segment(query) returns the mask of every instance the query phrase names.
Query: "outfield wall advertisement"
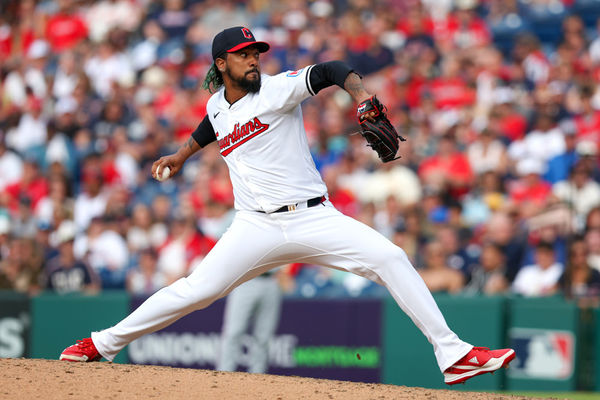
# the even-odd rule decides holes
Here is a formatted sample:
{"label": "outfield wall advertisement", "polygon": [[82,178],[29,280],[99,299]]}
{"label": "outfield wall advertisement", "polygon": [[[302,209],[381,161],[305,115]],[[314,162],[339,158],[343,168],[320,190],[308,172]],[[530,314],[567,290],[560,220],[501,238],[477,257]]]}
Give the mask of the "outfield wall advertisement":
{"label": "outfield wall advertisement", "polygon": [[508,319],[507,334],[510,346],[515,349],[516,357],[507,371],[507,388],[511,390],[529,390],[568,391],[576,389],[576,375],[578,339],[579,333],[579,311],[575,303],[565,302],[561,297],[550,297],[548,298],[512,298],[508,303]]}
{"label": "outfield wall advertisement", "polygon": [[[345,300],[286,300],[283,305],[282,316],[277,332],[269,346],[269,374],[291,375],[370,382],[380,382],[381,354],[381,302],[377,300]],[[215,368],[220,346],[220,336],[224,303],[222,299],[206,309],[192,313],[163,330],[140,338],[128,346],[129,361],[133,363],[211,369]],[[248,368],[250,350],[255,344],[251,335],[247,334],[241,338],[241,353],[238,360],[239,370],[244,371]],[[143,299],[133,299],[132,308],[138,307]]]}
{"label": "outfield wall advertisement", "polygon": [[27,296],[10,292],[0,292],[0,358],[17,358],[29,356],[29,333],[31,321],[29,306],[29,300]]}

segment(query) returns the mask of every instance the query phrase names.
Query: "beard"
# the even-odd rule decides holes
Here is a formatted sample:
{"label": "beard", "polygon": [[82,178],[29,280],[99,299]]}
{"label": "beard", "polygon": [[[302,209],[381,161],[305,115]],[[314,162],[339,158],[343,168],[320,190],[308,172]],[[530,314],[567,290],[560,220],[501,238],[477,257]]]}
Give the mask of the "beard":
{"label": "beard", "polygon": [[[261,76],[259,71],[255,69],[246,73],[243,77],[239,78],[237,77],[233,77],[229,71],[227,71],[228,77],[234,82],[242,89],[246,91],[251,93],[255,93],[259,92],[261,84]],[[247,75],[251,73],[256,71],[257,77],[256,79],[247,79]]]}

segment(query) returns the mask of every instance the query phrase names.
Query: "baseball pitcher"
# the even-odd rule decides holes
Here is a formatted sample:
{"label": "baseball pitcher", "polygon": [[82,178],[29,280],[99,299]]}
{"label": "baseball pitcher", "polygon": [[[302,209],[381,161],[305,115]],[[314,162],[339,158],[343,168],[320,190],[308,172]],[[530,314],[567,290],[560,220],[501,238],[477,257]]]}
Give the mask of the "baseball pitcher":
{"label": "baseball pitcher", "polygon": [[491,350],[465,343],[449,328],[429,291],[403,251],[375,230],[337,211],[328,200],[326,188],[311,157],[303,124],[301,102],[329,86],[336,85],[346,90],[358,104],[357,117],[364,137],[384,163],[396,159],[401,139],[387,118],[385,107],[363,87],[360,76],[341,61],[326,62],[272,76],[261,74],[260,54],[269,50],[269,43],[256,40],[247,27],[231,27],[215,35],[212,46],[213,64],[204,86],[215,92],[207,103],[207,114],[187,142],[174,154],[160,158],[152,166],[153,177],[160,178],[167,167],[170,176],[176,174],[189,157],[204,147],[217,145],[228,167],[234,190],[236,215],[230,228],[191,274],[158,291],[127,317],[113,327],[97,332],[64,350],[59,359],[73,361],[97,361],[103,357],[110,361],[128,344],[143,335],[159,330],[189,313],[206,307],[225,296],[237,286],[278,266],[293,262],[302,262],[346,270],[374,281],[386,287],[398,304],[432,344],[437,362],[447,384],[456,384],[478,375],[505,367],[516,356],[513,349]]}

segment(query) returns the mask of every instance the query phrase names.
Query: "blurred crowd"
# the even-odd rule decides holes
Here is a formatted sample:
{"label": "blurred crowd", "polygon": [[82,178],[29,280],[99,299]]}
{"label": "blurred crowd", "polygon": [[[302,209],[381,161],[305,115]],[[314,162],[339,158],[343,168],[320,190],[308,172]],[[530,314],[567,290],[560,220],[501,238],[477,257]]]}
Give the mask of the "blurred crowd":
{"label": "blurred crowd", "polygon": [[[150,177],[150,166],[156,159],[177,150],[204,116],[209,93],[200,87],[211,62],[210,51],[213,36],[227,26],[250,26],[257,38],[271,43],[271,50],[261,56],[263,73],[273,74],[328,60],[344,60],[362,75],[366,88],[386,104],[391,121],[408,141],[401,145],[401,159],[383,165],[357,132],[355,105],[346,93],[334,86],[303,103],[304,120],[314,159],[328,187],[330,199],[339,210],[371,226],[404,249],[432,292],[479,294],[513,293],[526,296],[562,295],[595,307],[600,295],[600,174],[598,153],[600,140],[600,1],[593,0],[133,0],[21,0],[0,3],[0,288],[36,293],[42,290],[95,293],[109,289],[126,289],[136,295],[147,295],[191,272],[228,227],[234,213],[231,183],[217,146],[209,146],[187,162],[179,175],[161,184]],[[285,269],[294,282],[286,290],[299,296],[378,295],[383,289],[359,277],[315,266],[295,264]]]}

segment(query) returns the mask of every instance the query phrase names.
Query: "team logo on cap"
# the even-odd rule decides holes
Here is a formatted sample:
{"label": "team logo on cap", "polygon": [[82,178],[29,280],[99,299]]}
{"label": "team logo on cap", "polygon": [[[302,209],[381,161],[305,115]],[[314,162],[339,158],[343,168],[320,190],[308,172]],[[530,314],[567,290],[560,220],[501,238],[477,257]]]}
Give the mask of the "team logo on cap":
{"label": "team logo on cap", "polygon": [[244,27],[244,28],[241,29],[242,31],[243,36],[248,39],[253,39],[253,36],[250,30],[249,29]]}

